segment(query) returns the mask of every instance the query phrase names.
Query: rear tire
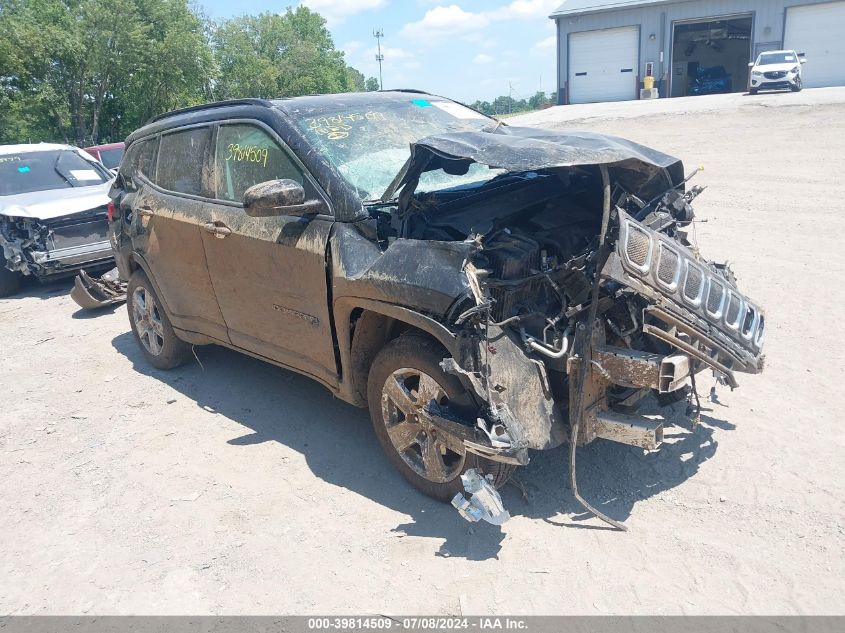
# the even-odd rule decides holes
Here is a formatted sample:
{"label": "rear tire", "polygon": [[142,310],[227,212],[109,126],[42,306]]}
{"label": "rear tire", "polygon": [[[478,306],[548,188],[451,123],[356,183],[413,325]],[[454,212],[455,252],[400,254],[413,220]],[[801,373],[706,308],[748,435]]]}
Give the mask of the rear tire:
{"label": "rear tire", "polygon": [[459,439],[420,423],[412,412],[426,405],[433,399],[443,405],[465,393],[464,387],[456,377],[445,373],[438,365],[449,353],[436,342],[426,336],[414,333],[403,335],[387,344],[376,357],[370,370],[368,384],[368,402],[375,433],[389,460],[412,485],[425,495],[447,503],[464,488],[460,476],[473,467],[485,475],[492,475],[497,488],[504,486],[516,468],[512,465],[497,463],[465,451]]}
{"label": "rear tire", "polygon": [[5,267],[6,261],[2,253],[2,248],[0,248],[0,298],[14,295],[20,290],[22,279],[21,273],[10,271]]}
{"label": "rear tire", "polygon": [[132,331],[144,357],[154,368],[165,370],[175,368],[185,363],[190,353],[190,346],[176,336],[168,317],[149,280],[143,270],[138,269],[132,275],[129,281],[127,291],[127,307]]}

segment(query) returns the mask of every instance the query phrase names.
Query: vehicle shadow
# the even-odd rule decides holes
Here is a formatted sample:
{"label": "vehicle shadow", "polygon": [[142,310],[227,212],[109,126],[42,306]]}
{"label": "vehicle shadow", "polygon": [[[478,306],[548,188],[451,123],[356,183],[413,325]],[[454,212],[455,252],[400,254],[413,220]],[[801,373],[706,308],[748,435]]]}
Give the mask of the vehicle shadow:
{"label": "vehicle shadow", "polygon": [[125,310],[125,302],[109,305],[92,309],[80,308],[71,315],[71,318],[78,320],[88,320],[97,318],[105,315],[112,314],[119,310]]}
{"label": "vehicle shadow", "polygon": [[[227,441],[234,448],[275,441],[301,453],[315,476],[411,517],[410,521],[396,526],[393,531],[407,536],[443,539],[436,556],[484,560],[498,557],[505,535],[500,527],[484,524],[468,525],[451,506],[428,499],[411,487],[389,463],[372,432],[368,412],[327,396],[326,390],[315,381],[224,348],[212,346],[194,348],[202,367],[196,361],[170,372],[158,371],[146,363],[129,331],[112,339],[112,346],[131,361],[137,371],[166,383],[202,408],[217,413],[243,426],[246,432]],[[578,451],[579,490],[598,508],[619,521],[628,518],[635,503],[681,483],[698,471],[699,465],[714,455],[717,445],[714,428],[730,428],[729,423],[702,415],[702,424],[695,429],[672,427],[666,430],[668,442],[660,451],[643,455],[640,450],[600,440]],[[517,485],[506,486],[503,492],[504,503],[512,515],[544,520],[555,525],[604,529],[604,524],[585,513],[568,488],[568,452],[566,446],[551,451],[532,454],[532,464],[516,472]]]}

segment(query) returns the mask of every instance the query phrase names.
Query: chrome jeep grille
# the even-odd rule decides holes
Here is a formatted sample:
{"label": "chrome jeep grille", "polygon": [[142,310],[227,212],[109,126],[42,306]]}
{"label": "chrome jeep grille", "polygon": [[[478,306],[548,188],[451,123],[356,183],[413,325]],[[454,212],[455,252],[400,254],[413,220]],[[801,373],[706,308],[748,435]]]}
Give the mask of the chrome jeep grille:
{"label": "chrome jeep grille", "polygon": [[721,314],[725,290],[724,286],[718,282],[711,280],[708,294],[707,305],[707,312],[716,317]]}
{"label": "chrome jeep grille", "polygon": [[629,259],[635,266],[642,267],[647,265],[651,249],[651,240],[646,232],[636,227],[632,227],[627,237],[626,252]]}
{"label": "chrome jeep grille", "polygon": [[703,262],[691,251],[666,235],[650,230],[623,213],[621,218],[620,235],[617,250],[626,271],[631,275],[716,327],[725,335],[729,336],[744,346],[752,346],[760,350],[763,336],[764,318],[761,310],[737,291],[734,287],[718,270]]}
{"label": "chrome jeep grille", "polygon": [[738,327],[739,315],[740,317],[741,302],[740,298],[731,292],[730,299],[726,315],[726,320],[727,324],[733,327]]}
{"label": "chrome jeep grille", "polygon": [[674,251],[661,244],[660,258],[657,275],[659,280],[667,286],[676,286],[680,270],[680,258]]}
{"label": "chrome jeep grille", "polygon": [[688,266],[686,281],[684,288],[684,295],[687,300],[692,301],[700,301],[701,292],[703,288],[704,277],[702,272],[696,267],[692,266]]}

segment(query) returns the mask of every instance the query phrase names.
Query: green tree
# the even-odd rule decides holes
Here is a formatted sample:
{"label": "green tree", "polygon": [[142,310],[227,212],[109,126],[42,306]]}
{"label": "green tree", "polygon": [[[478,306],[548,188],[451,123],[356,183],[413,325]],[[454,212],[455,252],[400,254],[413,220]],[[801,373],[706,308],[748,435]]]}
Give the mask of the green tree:
{"label": "green tree", "polygon": [[283,96],[368,90],[366,76],[347,64],[341,51],[337,50],[321,16],[301,6],[279,15],[268,13],[212,23],[189,5],[190,0],[0,0],[0,143],[49,140],[77,143],[81,145],[122,139],[156,114],[218,98]]}
{"label": "green tree", "polygon": [[369,92],[376,91],[380,91],[380,83],[378,79],[374,77],[371,77],[366,80],[365,90]]}
{"label": "green tree", "polygon": [[546,107],[551,103],[549,99],[547,94],[543,91],[539,91],[529,98],[528,105],[531,110],[537,110]]}
{"label": "green tree", "polygon": [[365,86],[364,75],[346,65],[343,52],[336,49],[324,19],[318,14],[302,6],[293,9],[289,7],[284,14],[264,13],[254,16],[242,16],[223,21],[214,29],[213,42],[215,54],[220,73],[214,89],[214,96],[220,99],[252,96],[266,98],[363,90]]}
{"label": "green tree", "polygon": [[3,141],[38,140],[60,140],[84,144],[123,137],[152,114],[166,108],[189,104],[202,98],[213,70],[213,61],[204,36],[202,22],[189,8],[186,0],[4,0],[0,15],[0,85],[2,89],[0,120],[0,137]]}

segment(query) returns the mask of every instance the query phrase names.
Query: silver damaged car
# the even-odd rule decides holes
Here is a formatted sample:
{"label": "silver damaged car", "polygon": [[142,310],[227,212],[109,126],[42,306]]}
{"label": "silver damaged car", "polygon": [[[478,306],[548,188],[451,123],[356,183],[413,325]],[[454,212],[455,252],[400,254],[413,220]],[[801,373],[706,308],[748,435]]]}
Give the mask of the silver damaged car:
{"label": "silver damaged car", "polygon": [[40,143],[0,146],[0,297],[11,295],[18,291],[23,276],[34,276],[40,280],[73,274],[81,270],[102,269],[113,266],[113,256],[108,236],[108,191],[114,176],[92,157],[79,149],[68,145]]}

